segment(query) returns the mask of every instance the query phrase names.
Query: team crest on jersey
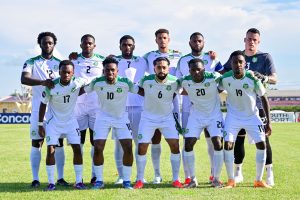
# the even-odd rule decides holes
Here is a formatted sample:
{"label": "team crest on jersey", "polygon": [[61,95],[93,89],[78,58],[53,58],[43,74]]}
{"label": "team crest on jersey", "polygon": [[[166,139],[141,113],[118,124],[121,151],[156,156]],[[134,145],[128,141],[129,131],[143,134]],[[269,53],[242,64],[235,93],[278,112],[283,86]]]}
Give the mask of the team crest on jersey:
{"label": "team crest on jersey", "polygon": [[174,55],[169,55],[168,58],[173,59],[174,59]]}
{"label": "team crest on jersey", "polygon": [[47,136],[46,139],[47,142],[51,141],[50,140],[50,136]]}
{"label": "team crest on jersey", "polygon": [[35,136],[36,134],[36,132],[34,130],[31,132],[32,136]]}
{"label": "team crest on jersey", "polygon": [[253,63],[256,63],[258,61],[257,57],[253,57],[252,60]]}
{"label": "team crest on jersey", "polygon": [[117,92],[120,93],[122,92],[122,88],[117,88]]}
{"label": "team crest on jersey", "polygon": [[153,85],[152,84],[148,85],[150,86],[151,89]]}
{"label": "team crest on jersey", "polygon": [[103,87],[100,87],[101,92],[103,89]]}
{"label": "team crest on jersey", "polygon": [[60,68],[59,67],[58,65],[54,65],[53,69],[56,71]]}
{"label": "team crest on jersey", "polygon": [[231,85],[231,83],[228,83],[229,88]]}
{"label": "team crest on jersey", "polygon": [[46,92],[44,90],[42,93],[42,97],[46,97]]}
{"label": "team crest on jersey", "polygon": [[71,92],[75,92],[76,90],[76,86],[72,88],[71,91]]}
{"label": "team crest on jersey", "polygon": [[98,66],[98,62],[96,60],[93,64],[94,66]]}
{"label": "team crest on jersey", "polygon": [[138,138],[140,141],[143,137],[142,136],[142,134],[138,134]]}
{"label": "team crest on jersey", "polygon": [[166,88],[166,90],[170,91],[172,89],[170,85],[169,84]]}
{"label": "team crest on jersey", "polygon": [[205,87],[209,87],[210,85],[210,83],[208,82],[204,84]]}
{"label": "team crest on jersey", "polygon": [[249,86],[246,82],[244,85],[243,83],[243,88],[246,89],[250,88],[249,87]]}
{"label": "team crest on jersey", "polygon": [[223,130],[222,133],[223,131],[223,137],[226,137],[227,133],[227,132]]}
{"label": "team crest on jersey", "polygon": [[207,66],[208,62],[207,60],[203,60],[205,66],[206,64]]}
{"label": "team crest on jersey", "polygon": [[188,87],[192,86],[190,85],[192,84],[188,84]]}

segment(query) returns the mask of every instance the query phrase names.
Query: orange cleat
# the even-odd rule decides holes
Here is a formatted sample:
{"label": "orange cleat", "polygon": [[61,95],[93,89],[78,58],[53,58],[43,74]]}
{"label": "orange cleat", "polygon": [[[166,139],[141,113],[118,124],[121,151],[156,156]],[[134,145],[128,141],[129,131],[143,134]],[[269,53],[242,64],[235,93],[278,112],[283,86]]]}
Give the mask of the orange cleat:
{"label": "orange cleat", "polygon": [[228,179],[227,185],[223,188],[228,189],[230,189],[234,187],[236,187],[236,183],[234,179]]}
{"label": "orange cleat", "polygon": [[266,184],[266,182],[262,180],[263,181],[259,181],[255,180],[254,183],[254,187],[257,188],[266,188],[271,189],[272,187]]}

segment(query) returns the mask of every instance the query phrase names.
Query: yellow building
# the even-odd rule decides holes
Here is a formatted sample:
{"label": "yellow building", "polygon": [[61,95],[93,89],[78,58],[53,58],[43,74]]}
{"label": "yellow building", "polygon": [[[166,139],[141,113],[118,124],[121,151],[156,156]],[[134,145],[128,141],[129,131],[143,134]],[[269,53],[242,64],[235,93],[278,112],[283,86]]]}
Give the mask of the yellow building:
{"label": "yellow building", "polygon": [[19,96],[7,96],[0,99],[0,113],[30,113],[31,111],[31,99],[27,97],[28,98],[26,98]]}

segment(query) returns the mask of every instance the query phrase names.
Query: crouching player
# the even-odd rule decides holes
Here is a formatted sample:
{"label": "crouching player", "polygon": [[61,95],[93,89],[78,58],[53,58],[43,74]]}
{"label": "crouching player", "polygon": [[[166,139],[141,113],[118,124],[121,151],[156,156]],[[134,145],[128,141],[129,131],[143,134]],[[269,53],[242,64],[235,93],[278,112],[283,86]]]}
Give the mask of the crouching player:
{"label": "crouching player", "polygon": [[[55,147],[58,143],[58,139],[63,135],[65,135],[72,147],[74,155],[73,161],[76,178],[76,183],[74,186],[75,189],[86,189],[86,186],[82,182],[82,156],[80,146],[80,133],[78,129],[78,124],[74,115],[74,109],[78,95],[83,92],[82,87],[86,84],[86,80],[81,78],[73,78],[74,70],[74,65],[71,61],[65,60],[60,62],[59,67],[59,73],[60,77],[53,80],[54,82],[54,88],[50,89],[46,87],[42,95],[39,112],[39,134],[43,139],[46,135],[47,148],[46,167],[49,183],[46,190],[55,190],[56,188],[54,183],[55,163]],[[46,116],[47,121],[43,122],[47,105],[48,103],[47,118]],[[45,124],[45,128],[44,130],[43,124]]]}
{"label": "crouching player", "polygon": [[256,145],[256,179],[254,182],[254,187],[272,188],[262,180],[266,158],[266,150],[265,135],[262,121],[259,116],[258,108],[256,106],[256,97],[264,95],[265,89],[260,81],[253,76],[250,72],[245,70],[246,63],[244,53],[241,51],[234,51],[230,57],[232,70],[226,73],[221,77],[219,85],[220,89],[225,89],[227,92],[227,113],[225,121],[224,136],[225,143],[224,148],[224,160],[226,167],[228,178],[228,182],[226,188],[231,188],[236,186],[234,178],[234,155],[233,150],[237,135],[241,129],[245,129],[248,134],[254,141]]}
{"label": "crouching player", "polygon": [[138,87],[133,85],[133,84],[128,78],[122,78],[118,76],[118,61],[109,57],[103,61],[104,72],[104,76],[95,78],[89,85],[85,87],[85,91],[88,92],[96,91],[99,100],[100,110],[96,115],[96,119],[94,129],[94,168],[96,177],[96,181],[92,189],[100,189],[104,188],[103,175],[103,170],[104,158],[103,153],[107,137],[112,128],[116,137],[120,142],[124,153],[123,156],[123,187],[127,189],[132,189],[130,181],[133,160],[132,145],[132,137],[129,124],[128,113],[126,113],[126,99],[127,101],[128,92],[138,93]]}
{"label": "crouching player", "polygon": [[195,176],[195,158],[193,149],[195,144],[200,137],[201,132],[206,128],[211,135],[211,139],[214,147],[213,164],[213,170],[214,178],[212,182],[212,186],[217,187],[222,187],[222,184],[219,179],[223,162],[223,147],[222,143],[223,131],[223,119],[220,107],[220,100],[217,86],[220,76],[220,74],[216,72],[213,73],[209,72],[205,72],[204,62],[201,59],[195,58],[188,62],[190,75],[183,77],[180,82],[183,89],[182,95],[188,95],[192,105],[187,125],[184,136],[185,140],[185,150],[184,154],[187,166],[191,176],[191,182],[184,187],[192,188],[197,186],[197,180]]}

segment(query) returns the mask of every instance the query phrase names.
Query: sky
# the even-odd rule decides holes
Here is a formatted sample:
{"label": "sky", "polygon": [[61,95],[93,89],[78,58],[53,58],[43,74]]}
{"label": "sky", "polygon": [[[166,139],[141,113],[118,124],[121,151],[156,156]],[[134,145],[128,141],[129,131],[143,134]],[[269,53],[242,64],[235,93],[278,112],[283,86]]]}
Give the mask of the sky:
{"label": "sky", "polygon": [[243,40],[248,29],[254,27],[260,30],[261,36],[260,50],[271,54],[275,63],[279,82],[272,88],[283,89],[300,89],[300,68],[299,64],[300,52],[300,1],[290,0],[245,0],[241,1],[235,0],[213,0],[209,1],[197,0],[146,0],[113,1],[109,0],[53,0],[49,1],[31,0],[13,0],[11,1],[1,1],[0,14],[1,29],[0,34],[0,98],[21,90],[20,78],[23,64],[26,60],[39,54],[39,47],[37,43],[37,37],[40,32],[49,31],[55,33],[58,39],[55,54],[64,59],[68,57],[69,53],[75,51],[80,52],[80,39],[82,35],[89,33],[95,36],[97,45],[95,52],[105,56],[111,54],[120,55],[119,42],[120,37],[126,34],[132,35],[136,41],[136,48],[134,54],[142,56],[147,52],[157,49],[154,32],[161,27],[169,30],[171,39],[170,48],[181,51],[184,55],[191,52],[188,43],[190,35],[194,32],[201,32],[205,39],[205,51],[212,50],[216,52],[222,63],[226,62],[231,52],[245,49]]}

